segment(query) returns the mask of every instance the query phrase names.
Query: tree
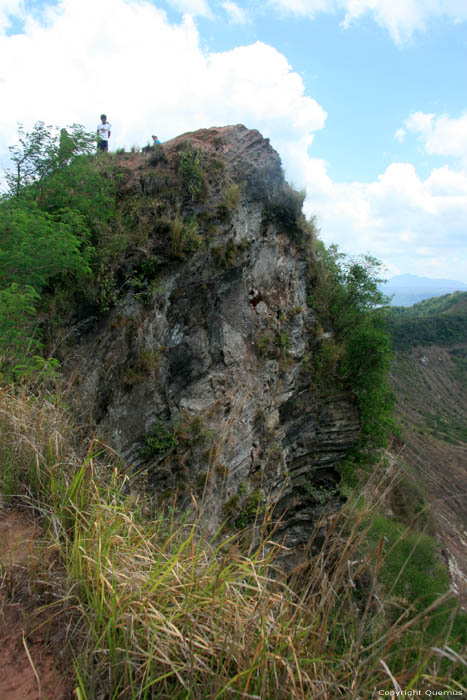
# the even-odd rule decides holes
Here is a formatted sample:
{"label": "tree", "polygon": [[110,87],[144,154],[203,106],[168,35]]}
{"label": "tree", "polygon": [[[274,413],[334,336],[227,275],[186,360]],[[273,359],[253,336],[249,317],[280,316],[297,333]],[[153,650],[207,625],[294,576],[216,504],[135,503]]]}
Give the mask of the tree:
{"label": "tree", "polygon": [[[340,253],[336,245],[326,248],[323,243],[318,242],[312,290],[311,302],[334,335],[332,342],[338,348],[333,350],[336,362],[330,365],[335,373],[334,380],[342,382],[354,392],[359,406],[362,438],[359,448],[380,447],[386,443],[394,426],[392,415],[394,399],[387,379],[392,355],[390,337],[387,331],[386,310],[382,307],[388,301],[378,286],[382,280],[378,274],[382,263],[370,256],[352,258]],[[324,342],[317,354],[318,360],[322,362],[326,347]]]}
{"label": "tree", "polygon": [[96,147],[96,136],[85,131],[84,127],[78,124],[74,124],[64,129],[47,125],[39,120],[34,126],[31,132],[27,132],[22,124],[18,125],[19,143],[9,148],[11,159],[15,166],[6,176],[10,195],[18,197],[24,188],[35,183],[39,183],[54,172],[58,168],[68,163],[76,157],[94,152]]}
{"label": "tree", "polygon": [[81,278],[90,274],[89,259],[91,250],[88,244],[89,234],[80,214],[74,210],[66,209],[59,211],[55,217],[43,211],[33,202],[28,202],[28,206],[19,206],[16,201],[2,203],[0,210],[0,277],[4,286],[16,283],[23,286],[28,285],[38,292],[55,276],[72,274],[77,277]]}
{"label": "tree", "polygon": [[9,193],[0,199],[0,371],[3,381],[15,380],[53,365],[40,358],[41,344],[36,309],[42,301],[41,294],[45,288],[49,292],[72,279],[74,288],[84,287],[82,282],[91,275],[91,263],[94,255],[93,226],[95,222],[109,221],[112,202],[109,192],[113,186],[110,178],[98,187],[100,175],[95,166],[96,159],[90,154],[95,150],[96,137],[92,134],[87,134],[80,125],[73,125],[67,129],[52,128],[39,121],[29,134],[19,126],[19,143],[9,149],[16,168],[7,175]]}

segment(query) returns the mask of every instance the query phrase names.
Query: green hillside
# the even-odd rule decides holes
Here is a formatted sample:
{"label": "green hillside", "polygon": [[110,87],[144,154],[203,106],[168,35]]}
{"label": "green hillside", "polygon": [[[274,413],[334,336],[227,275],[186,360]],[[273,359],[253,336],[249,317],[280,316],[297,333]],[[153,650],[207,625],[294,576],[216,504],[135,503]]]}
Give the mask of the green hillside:
{"label": "green hillside", "polygon": [[467,462],[467,292],[458,292],[423,301],[411,307],[395,307],[388,312],[388,319],[395,354],[392,365],[391,380],[396,399],[396,414],[400,425],[402,458],[417,481],[419,490],[430,507],[434,519],[436,535],[443,547],[456,586],[462,591],[467,571],[467,557],[461,539],[467,516],[465,493],[465,466]]}
{"label": "green hillside", "polygon": [[419,345],[449,345],[467,342],[467,292],[457,292],[425,300],[410,307],[394,307],[388,309],[388,323],[393,341],[393,346],[397,349],[409,348]]}

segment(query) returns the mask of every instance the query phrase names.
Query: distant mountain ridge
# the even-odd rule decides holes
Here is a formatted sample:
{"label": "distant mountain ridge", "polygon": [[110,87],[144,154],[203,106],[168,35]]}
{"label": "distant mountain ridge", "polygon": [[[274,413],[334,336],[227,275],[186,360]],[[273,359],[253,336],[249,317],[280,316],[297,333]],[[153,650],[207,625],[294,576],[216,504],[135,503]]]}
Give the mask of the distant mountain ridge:
{"label": "distant mountain ridge", "polygon": [[467,284],[461,281],[444,279],[435,279],[409,274],[402,274],[392,278],[380,286],[381,291],[387,296],[391,298],[390,304],[393,306],[411,306],[411,305],[429,298],[436,297],[458,291],[467,291]]}

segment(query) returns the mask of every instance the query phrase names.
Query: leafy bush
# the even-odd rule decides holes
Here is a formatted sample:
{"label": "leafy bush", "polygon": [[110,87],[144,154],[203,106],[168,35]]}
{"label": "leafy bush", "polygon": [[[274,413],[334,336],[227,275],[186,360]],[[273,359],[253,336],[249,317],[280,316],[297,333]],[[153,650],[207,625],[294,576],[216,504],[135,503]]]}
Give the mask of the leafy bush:
{"label": "leafy bush", "polygon": [[150,155],[149,161],[151,165],[155,167],[162,163],[165,164],[167,161],[163,148],[161,144],[153,144],[149,146],[148,151],[147,151]]}
{"label": "leafy bush", "polygon": [[36,305],[40,295],[30,286],[21,287],[13,282],[9,287],[0,290],[0,382],[10,382],[26,376],[40,367],[41,363],[40,353],[42,346],[38,337],[39,333],[35,321]]}
{"label": "leafy bush", "polygon": [[92,249],[89,245],[89,232],[80,213],[71,208],[59,209],[53,215],[40,209],[35,201],[18,202],[6,200],[0,204],[0,276],[2,283],[8,285],[14,282],[21,285],[30,285],[38,292],[54,277],[72,274],[79,278],[88,277],[91,271],[89,265]]}
{"label": "leafy bush", "polygon": [[298,191],[286,183],[283,186],[280,190],[274,197],[270,205],[270,215],[279,225],[285,227],[288,234],[295,238],[300,239],[303,233],[301,225],[303,216],[302,209],[306,194],[305,190]]}
{"label": "leafy bush", "polygon": [[[379,542],[383,542],[381,559],[378,569],[378,579],[384,585],[387,597],[397,599],[402,606],[411,606],[414,611],[420,613],[442,596],[449,588],[449,576],[439,557],[435,540],[426,534],[406,530],[398,523],[380,514],[372,514],[368,532],[368,550]],[[423,633],[434,636],[449,628],[452,603],[440,607],[436,616],[430,619],[428,629]],[[461,644],[467,644],[467,627],[462,629],[463,623],[467,620],[467,616],[460,615],[455,626],[454,635]]]}

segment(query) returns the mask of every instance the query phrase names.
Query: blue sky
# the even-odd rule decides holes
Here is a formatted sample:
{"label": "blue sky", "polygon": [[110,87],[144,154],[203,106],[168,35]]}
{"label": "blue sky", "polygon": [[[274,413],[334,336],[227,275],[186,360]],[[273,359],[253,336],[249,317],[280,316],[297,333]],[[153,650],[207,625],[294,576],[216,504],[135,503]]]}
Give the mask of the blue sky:
{"label": "blue sky", "polygon": [[28,128],[39,120],[60,126],[78,121],[94,131],[100,113],[105,110],[113,127],[111,148],[145,144],[155,131],[164,141],[187,130],[239,122],[260,130],[280,153],[287,177],[294,186],[307,188],[306,211],[318,217],[322,238],[350,254],[370,253],[385,263],[388,277],[401,272],[467,281],[467,2],[460,0],[253,0],[162,0],[153,2],[137,0],[61,0],[52,3],[36,0],[0,0],[0,167],[8,166],[7,146],[15,141],[18,120]]}

